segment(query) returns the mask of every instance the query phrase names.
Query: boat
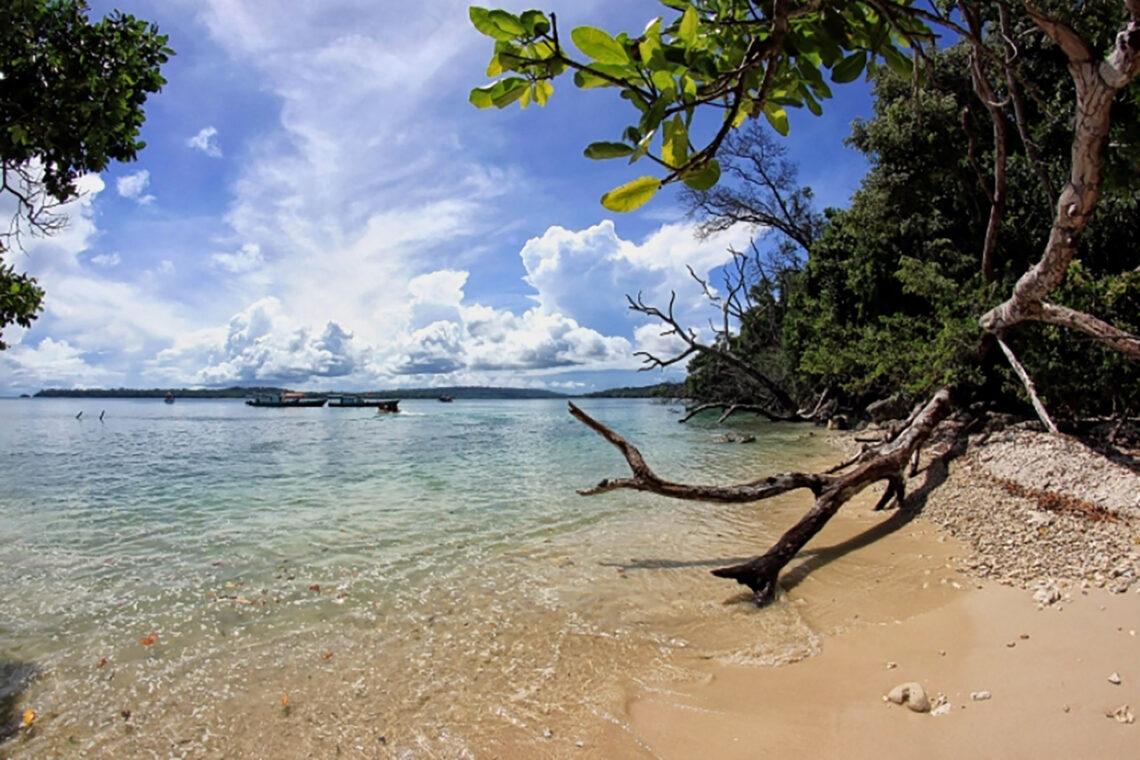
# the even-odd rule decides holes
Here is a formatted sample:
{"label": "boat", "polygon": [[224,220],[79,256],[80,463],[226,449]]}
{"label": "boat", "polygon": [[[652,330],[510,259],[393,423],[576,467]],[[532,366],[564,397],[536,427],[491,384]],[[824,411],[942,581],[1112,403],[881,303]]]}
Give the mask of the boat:
{"label": "boat", "polygon": [[246,400],[246,405],[264,407],[323,407],[329,399],[323,396],[312,397],[302,393],[289,392],[291,393],[279,393],[259,394]]}
{"label": "boat", "polygon": [[169,390],[164,397],[164,403],[171,404],[175,403],[175,398],[174,394]]}
{"label": "boat", "polygon": [[364,407],[377,408],[378,411],[385,412],[399,412],[398,404],[400,400],[386,399],[380,399],[362,396],[348,395],[330,396],[327,403],[331,407],[350,407],[359,408]]}
{"label": "boat", "polygon": [[454,401],[454,397],[449,394],[443,394],[439,396],[438,401],[446,403],[450,403]]}

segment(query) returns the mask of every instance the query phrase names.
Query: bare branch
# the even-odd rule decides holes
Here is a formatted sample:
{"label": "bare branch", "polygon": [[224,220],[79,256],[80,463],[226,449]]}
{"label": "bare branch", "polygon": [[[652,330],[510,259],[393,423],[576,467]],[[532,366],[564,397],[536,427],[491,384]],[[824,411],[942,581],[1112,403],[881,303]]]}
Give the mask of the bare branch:
{"label": "bare branch", "polygon": [[1002,338],[998,338],[998,343],[1003,352],[1025,388],[1033,406],[1039,417],[1050,433],[1056,434],[1058,430],[1041,401],[1036,392],[1035,385],[1028,373]]}
{"label": "bare branch", "polygon": [[742,484],[723,486],[695,485],[676,483],[659,478],[647,465],[639,450],[620,435],[602,423],[593,419],[572,402],[568,402],[571,414],[607,440],[620,451],[631,469],[632,478],[604,479],[592,488],[578,491],[583,495],[592,495],[620,489],[630,489],[651,492],[677,499],[730,503],[745,503],[761,500],[804,487],[817,495],[832,481],[830,477],[808,473],[786,473]]}

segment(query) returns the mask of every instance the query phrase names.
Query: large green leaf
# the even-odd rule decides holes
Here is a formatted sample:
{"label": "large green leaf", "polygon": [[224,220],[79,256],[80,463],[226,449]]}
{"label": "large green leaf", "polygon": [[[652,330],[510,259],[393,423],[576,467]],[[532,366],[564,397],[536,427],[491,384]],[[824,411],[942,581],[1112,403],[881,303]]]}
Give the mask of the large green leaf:
{"label": "large green leaf", "polygon": [[610,191],[602,196],[601,201],[602,205],[609,210],[623,213],[635,210],[649,201],[655,194],[661,186],[661,181],[658,177],[644,176]]}
{"label": "large green leaf", "polygon": [[699,21],[697,13],[694,7],[690,5],[685,10],[680,23],[678,31],[678,38],[688,47],[692,47],[696,40]]}
{"label": "large green leaf", "polygon": [[719,163],[715,160],[710,160],[702,165],[686,172],[682,177],[683,182],[689,187],[695,190],[702,191],[710,189],[719,181],[720,175],[720,168]]}
{"label": "large green leaf", "polygon": [[472,23],[478,31],[497,40],[506,41],[511,40],[526,32],[521,23],[510,14],[500,10],[490,10],[472,5],[469,9],[469,17]]}
{"label": "large green leaf", "polygon": [[787,113],[785,109],[774,103],[770,102],[765,104],[763,111],[766,118],[773,128],[782,136],[787,136],[790,128]]}
{"label": "large green leaf", "polygon": [[544,34],[550,30],[550,24],[545,15],[541,11],[533,10],[526,10],[520,16],[520,22],[525,27],[528,34],[533,35],[539,35]]}
{"label": "large green leaf", "polygon": [[571,37],[575,44],[584,54],[601,63],[616,64],[630,64],[631,60],[625,49],[605,31],[594,27],[577,27],[571,33]]}
{"label": "large green leaf", "polygon": [[684,164],[688,156],[688,135],[684,120],[681,116],[677,115],[665,124],[663,131],[663,141],[661,159],[671,168],[677,168]]}
{"label": "large green leaf", "polygon": [[479,108],[488,108],[494,105],[492,92],[494,84],[472,89],[469,95],[469,102],[473,105]]}
{"label": "large green leaf", "polygon": [[624,143],[612,142],[596,142],[590,144],[584,151],[584,156],[591,159],[605,159],[623,157],[631,155],[634,151],[634,147]]}
{"label": "large green leaf", "polygon": [[832,68],[831,73],[831,80],[837,83],[846,83],[851,82],[858,78],[862,73],[867,63],[867,54],[863,51],[859,51],[848,56]]}

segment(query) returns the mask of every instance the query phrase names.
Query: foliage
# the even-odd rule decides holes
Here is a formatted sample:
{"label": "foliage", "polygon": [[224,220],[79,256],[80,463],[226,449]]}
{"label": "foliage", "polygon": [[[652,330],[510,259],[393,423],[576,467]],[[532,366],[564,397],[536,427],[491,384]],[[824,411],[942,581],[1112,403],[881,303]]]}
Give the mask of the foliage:
{"label": "foliage", "polygon": [[[760,266],[728,288],[749,294],[747,309],[732,311],[737,331],[718,330],[714,345],[691,361],[687,390],[695,396],[727,402],[747,401],[759,389],[732,366],[741,358],[808,402],[808,390],[835,389],[856,400],[904,389],[920,395],[951,385],[964,400],[975,394],[1008,400],[1025,394],[979,320],[1009,294],[1018,278],[1040,259],[1054,222],[1056,199],[1073,163],[1075,89],[1068,56],[1043,28],[1056,24],[1098,50],[1111,50],[1121,22],[1119,4],[1078,4],[1047,0],[1013,15],[1007,4],[935,3],[923,8],[904,0],[858,3],[779,1],[761,6],[742,0],[662,0],[678,13],[671,24],[655,18],[639,36],[580,26],[569,35],[585,58],[576,61],[561,45],[555,19],[532,10],[520,16],[471,8],[474,25],[496,39],[488,76],[508,75],[471,93],[471,103],[485,108],[551,96],[550,80],[571,69],[578,87],[616,87],[639,119],[615,142],[591,143],[586,157],[654,161],[663,176],[644,176],[603,195],[603,206],[620,212],[639,207],[667,182],[685,181],[690,208],[701,215],[705,233],[741,223],[773,229],[761,241],[773,248],[755,260],[804,251],[774,278]],[[1101,202],[1080,241],[1080,260],[1062,287],[1051,286],[1053,300],[1135,332],[1140,286],[1137,270],[1140,148],[1140,86],[1134,80],[1115,100],[1102,166]],[[811,208],[811,190],[795,187],[760,127],[733,133],[751,117],[786,135],[786,107],[805,107],[818,114],[832,84],[865,76],[875,81],[875,117],[855,124],[849,143],[867,155],[873,165],[848,209],[819,217]],[[1140,372],[1135,363],[1053,327],[1034,326],[1005,335],[1058,408],[1075,414],[1120,409],[1140,394]],[[937,49],[924,22],[952,30],[959,41]],[[721,123],[697,129],[695,118],[710,115]],[[694,134],[714,135],[701,148],[693,144]],[[909,44],[914,52],[913,64],[899,49]]]}
{"label": "foliage", "polygon": [[[8,232],[0,235],[0,255],[25,224],[33,232],[54,232],[63,222],[50,212],[53,206],[76,197],[76,180],[86,173],[102,171],[112,161],[132,161],[145,144],[137,138],[144,120],[143,106],[149,94],[158,92],[165,82],[159,69],[172,53],[156,26],[117,11],[94,24],[88,20],[85,0],[6,0],[0,7],[0,193],[13,199],[18,209]],[[9,264],[0,269],[0,286],[4,291],[0,329],[14,321],[26,327],[41,308],[42,292],[31,277],[15,274]]]}
{"label": "foliage", "polygon": [[[593,142],[584,150],[588,159],[628,158],[631,164],[644,157],[659,165],[665,177],[643,176],[603,195],[601,204],[613,211],[630,211],[646,203],[663,184],[679,180],[699,191],[715,186],[721,171],[715,156],[732,128],[761,115],[780,135],[789,133],[787,107],[805,107],[818,115],[832,92],[828,82],[849,83],[883,63],[902,71],[911,71],[911,64],[899,47],[909,41],[929,38],[929,31],[919,19],[905,13],[885,15],[881,3],[834,1],[779,0],[769,5],[740,0],[662,0],[662,4],[679,14],[671,23],[658,16],[637,36],[622,32],[615,37],[601,29],[588,26],[574,28],[569,36],[583,58],[572,57],[559,36],[556,17],[532,10],[519,14],[473,7],[469,11],[473,26],[496,41],[486,75],[500,79],[471,91],[470,102],[481,108],[545,103],[554,92],[552,80],[571,69],[578,88],[614,87],[635,109],[638,120],[623,131],[620,141]],[[701,148],[694,144],[697,114],[719,114],[713,137]]]}
{"label": "foliage", "polygon": [[[38,287],[35,279],[26,274],[17,273],[11,266],[0,262],[0,327],[15,323],[23,327],[29,327],[42,307],[43,290]],[[7,349],[7,344],[0,338],[0,350]]]}

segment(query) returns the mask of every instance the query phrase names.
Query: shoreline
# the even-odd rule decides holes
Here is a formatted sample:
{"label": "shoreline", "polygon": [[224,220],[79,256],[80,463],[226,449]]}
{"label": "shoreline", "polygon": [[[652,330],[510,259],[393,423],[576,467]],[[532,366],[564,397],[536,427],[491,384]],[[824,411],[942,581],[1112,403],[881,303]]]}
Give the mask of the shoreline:
{"label": "shoreline", "polygon": [[[875,496],[866,492],[846,506],[784,571],[782,604],[802,604],[830,624],[819,653],[795,663],[766,668],[717,663],[689,663],[699,675],[686,684],[638,684],[626,689],[627,730],[650,758],[749,758],[795,752],[828,757],[876,758],[920,751],[931,757],[1125,757],[1137,747],[1135,714],[1140,712],[1140,555],[1140,477],[1075,443],[1021,430],[1003,433],[995,442],[979,439],[947,468],[928,467],[908,484],[914,494],[928,481],[936,483],[913,521],[894,531],[882,527],[871,542],[846,555],[868,534],[898,518],[869,512]],[[826,596],[841,589],[819,573],[814,583],[796,581],[813,556],[841,550],[854,564],[899,559],[926,535],[924,581],[914,584],[914,568],[903,566],[899,584],[863,593],[849,583],[828,621]],[[906,681],[922,684],[934,711],[920,714],[886,701],[887,692]],[[1058,495],[1107,509],[1111,519],[1098,519],[1042,494]],[[920,610],[932,584],[956,590]],[[1004,483],[1031,480],[1017,491]]]}

